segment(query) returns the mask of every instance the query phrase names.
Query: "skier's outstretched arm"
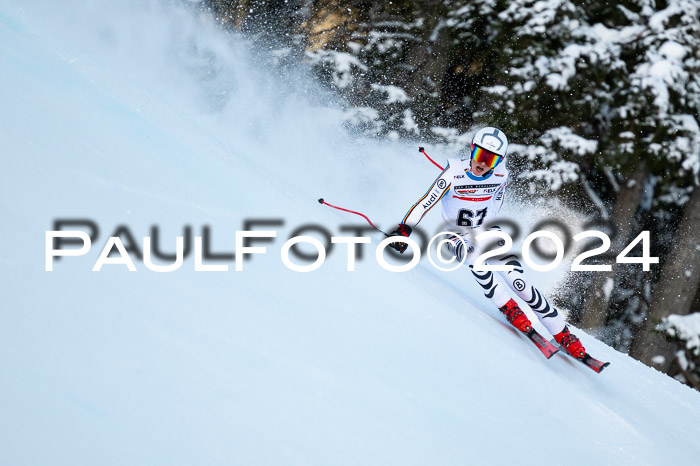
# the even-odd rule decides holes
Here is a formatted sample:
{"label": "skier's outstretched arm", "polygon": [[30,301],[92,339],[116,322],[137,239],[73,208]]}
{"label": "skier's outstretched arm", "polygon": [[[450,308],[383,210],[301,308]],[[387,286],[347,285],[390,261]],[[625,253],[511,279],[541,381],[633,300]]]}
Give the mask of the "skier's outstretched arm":
{"label": "skier's outstretched arm", "polygon": [[[410,236],[412,230],[431,209],[439,203],[439,202],[451,188],[451,182],[449,172],[450,167],[449,162],[445,168],[422,197],[410,208],[396,229],[388,236],[401,236],[406,237]],[[402,242],[391,243],[390,246],[402,253],[407,249],[407,244]]]}

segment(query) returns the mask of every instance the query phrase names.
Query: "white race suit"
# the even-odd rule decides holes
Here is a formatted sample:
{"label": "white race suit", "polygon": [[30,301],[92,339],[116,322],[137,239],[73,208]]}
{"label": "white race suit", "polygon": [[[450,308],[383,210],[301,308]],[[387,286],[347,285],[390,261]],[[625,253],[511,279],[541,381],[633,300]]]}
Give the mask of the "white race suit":
{"label": "white race suit", "polygon": [[[468,250],[466,262],[469,266],[474,277],[484,291],[485,296],[491,300],[499,309],[511,299],[511,295],[501,281],[490,271],[477,272],[473,270],[473,264],[478,254],[474,254],[473,241],[470,237],[475,235],[489,219],[497,215],[504,201],[506,187],[508,183],[508,171],[504,162],[498,165],[484,177],[475,176],[470,170],[470,159],[449,159],[447,166],[432,184],[426,193],[409,209],[402,222],[413,229],[427,213],[440,202],[446,230],[460,235],[464,242],[454,239],[449,248],[459,261],[463,259],[465,245]],[[535,286],[528,282],[517,256],[511,255],[488,258],[485,264],[513,266],[512,270],[498,272],[510,289],[526,302],[549,332],[555,335],[563,330],[565,323],[558,312]],[[494,225],[493,229],[500,229]]]}

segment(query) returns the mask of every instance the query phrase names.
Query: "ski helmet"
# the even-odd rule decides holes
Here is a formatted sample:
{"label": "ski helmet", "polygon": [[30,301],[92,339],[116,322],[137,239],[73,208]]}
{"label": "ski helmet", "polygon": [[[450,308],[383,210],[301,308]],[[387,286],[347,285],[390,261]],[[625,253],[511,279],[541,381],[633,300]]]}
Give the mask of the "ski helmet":
{"label": "ski helmet", "polygon": [[494,127],[484,127],[477,132],[472,139],[471,146],[472,150],[477,146],[503,158],[506,156],[508,145],[508,140],[505,134],[500,130]]}

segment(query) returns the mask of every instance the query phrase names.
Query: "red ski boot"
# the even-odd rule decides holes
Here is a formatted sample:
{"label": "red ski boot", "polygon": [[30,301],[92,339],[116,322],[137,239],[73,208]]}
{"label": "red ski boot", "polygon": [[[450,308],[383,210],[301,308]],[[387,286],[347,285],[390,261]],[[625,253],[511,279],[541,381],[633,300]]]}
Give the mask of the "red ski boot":
{"label": "red ski boot", "polygon": [[511,299],[502,307],[498,309],[504,313],[511,324],[520,331],[525,333],[531,330],[532,326],[530,321],[514,300]]}
{"label": "red ski boot", "polygon": [[554,336],[555,341],[561,345],[564,349],[574,357],[580,359],[584,357],[586,353],[585,349],[579,340],[575,335],[571,334],[567,326],[565,326],[563,330],[558,334]]}

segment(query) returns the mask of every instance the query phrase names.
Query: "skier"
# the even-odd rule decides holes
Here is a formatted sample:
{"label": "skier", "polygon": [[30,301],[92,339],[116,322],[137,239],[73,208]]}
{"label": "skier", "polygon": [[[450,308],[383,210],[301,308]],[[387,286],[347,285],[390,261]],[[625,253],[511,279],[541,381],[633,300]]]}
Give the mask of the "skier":
{"label": "skier", "polygon": [[[506,136],[499,128],[486,127],[479,130],[472,139],[470,158],[448,160],[447,166],[432,184],[426,193],[410,208],[398,227],[390,236],[409,237],[412,230],[431,209],[441,201],[445,229],[456,234],[448,244],[449,251],[460,261],[467,255],[466,261],[475,279],[484,290],[485,295],[503,313],[514,327],[526,334],[531,328],[531,322],[491,271],[479,272],[473,270],[473,261],[478,255],[478,248],[470,238],[470,230],[473,235],[481,229],[487,219],[497,215],[503,203],[508,179],[508,171],[504,162],[509,144]],[[514,266],[510,272],[498,272],[511,289],[530,306],[540,321],[554,337],[557,342],[576,358],[583,358],[586,352],[578,338],[570,330],[555,308],[550,305],[544,295],[533,285],[528,282],[522,266],[514,254],[503,257],[487,259],[486,264]],[[401,253],[407,249],[407,243],[397,241],[389,245]],[[501,229],[495,226],[490,229]]]}

